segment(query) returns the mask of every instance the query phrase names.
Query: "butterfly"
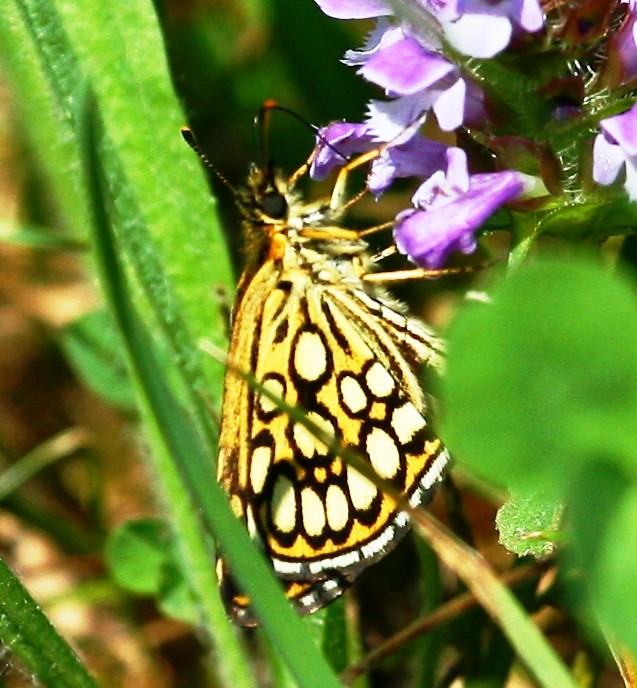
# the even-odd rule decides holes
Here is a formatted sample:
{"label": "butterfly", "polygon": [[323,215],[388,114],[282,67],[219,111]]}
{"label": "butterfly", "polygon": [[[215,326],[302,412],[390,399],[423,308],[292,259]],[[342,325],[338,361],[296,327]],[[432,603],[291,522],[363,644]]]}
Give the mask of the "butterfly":
{"label": "butterfly", "polygon": [[[242,218],[245,265],[237,288],[222,408],[218,478],[227,493],[234,513],[244,522],[253,540],[265,552],[291,600],[302,615],[316,611],[340,595],[361,571],[388,553],[410,527],[406,513],[398,509],[395,501],[335,453],[309,429],[286,413],[274,399],[303,410],[310,422],[354,451],[405,496],[413,507],[427,503],[442,475],[450,456],[430,424],[430,409],[417,377],[422,364],[438,370],[442,364],[444,343],[424,324],[412,316],[369,276],[380,277],[363,232],[340,227],[344,206],[341,189],[327,199],[306,203],[294,187],[308,166],[308,162],[287,180],[270,164],[252,167],[245,186],[236,195]],[[231,616],[242,626],[256,625],[249,600],[237,590],[223,558],[217,563],[222,593]],[[268,394],[260,393],[239,371],[249,371]]]}

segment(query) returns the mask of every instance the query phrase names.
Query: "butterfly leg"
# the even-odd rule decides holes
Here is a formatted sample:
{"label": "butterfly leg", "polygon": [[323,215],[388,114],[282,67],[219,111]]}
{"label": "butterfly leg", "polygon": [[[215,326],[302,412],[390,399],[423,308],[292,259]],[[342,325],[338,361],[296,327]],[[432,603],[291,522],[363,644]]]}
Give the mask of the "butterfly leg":
{"label": "butterfly leg", "polygon": [[473,273],[483,268],[485,266],[459,266],[455,267],[436,269],[414,268],[380,272],[366,273],[361,275],[361,279],[368,283],[388,283],[430,278],[452,275],[464,275]]}

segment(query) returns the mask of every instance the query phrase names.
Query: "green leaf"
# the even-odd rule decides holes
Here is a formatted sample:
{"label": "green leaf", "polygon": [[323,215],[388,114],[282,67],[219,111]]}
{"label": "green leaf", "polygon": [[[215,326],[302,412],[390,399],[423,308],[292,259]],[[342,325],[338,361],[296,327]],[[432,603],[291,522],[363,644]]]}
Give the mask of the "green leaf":
{"label": "green leaf", "polygon": [[166,523],[158,518],[142,518],[122,523],[111,532],[107,541],[105,551],[106,560],[115,581],[123,588],[135,594],[155,597],[159,607],[165,615],[196,625],[200,617],[187,580],[184,577],[180,566],[177,542]]}
{"label": "green leaf", "polygon": [[346,668],[348,661],[348,636],[344,600],[338,599],[322,612],[324,618],[320,619],[320,640],[322,644],[322,649],[332,668],[336,673],[340,673]]}
{"label": "green leaf", "polygon": [[57,632],[37,604],[3,561],[0,558],[0,640],[40,683],[48,688],[98,688],[97,684],[68,644]]}
{"label": "green leaf", "polygon": [[[218,363],[202,356],[194,343],[205,337],[221,345],[226,337],[223,316],[211,294],[216,283],[230,288],[232,279],[222,234],[199,162],[182,140],[178,129],[185,123],[167,69],[160,30],[150,2],[138,0],[112,6],[95,0],[54,3],[50,0],[17,0],[8,7],[7,45],[11,50],[9,64],[11,77],[31,113],[38,112],[38,118],[25,117],[27,135],[43,151],[60,156],[48,170],[70,225],[83,230],[89,225],[84,180],[80,171],[82,105],[88,84],[96,96],[108,134],[102,153],[111,159],[107,167],[114,197],[113,210],[117,220],[120,248],[136,271],[136,278],[147,299],[140,304],[148,320],[163,331],[197,413],[195,417],[203,431],[213,436],[206,400],[214,405],[221,395],[221,369]],[[52,128],[43,139],[39,128],[45,124]],[[60,170],[69,175],[58,190]],[[0,21],[0,38],[5,27]],[[76,193],[69,199],[69,189]]]}
{"label": "green leaf", "polygon": [[161,583],[158,593],[158,607],[165,615],[193,625],[198,623],[200,615],[197,601],[194,597],[188,580],[184,577],[184,571],[178,560],[176,549],[173,544],[173,549],[169,552],[170,556],[167,559],[161,572]]}
{"label": "green leaf", "polygon": [[158,595],[162,578],[162,570],[167,562],[170,543],[169,532],[166,524],[159,519],[146,518],[122,523],[111,532],[106,544],[105,556],[113,577],[120,586],[139,595]]}
{"label": "green leaf", "polygon": [[[114,205],[122,247],[137,267],[136,275],[153,304],[156,317],[170,321],[181,316],[188,324],[189,338],[180,333],[172,337],[177,352],[199,388],[214,399],[220,393],[219,364],[200,356],[191,344],[205,336],[220,345],[224,344],[225,324],[211,294],[215,283],[231,288],[233,281],[224,240],[198,159],[184,143],[180,134],[185,118],[178,105],[168,71],[161,33],[151,3],[144,0],[132,0],[114,5],[96,0],[60,0],[56,5],[83,73],[90,82],[109,138],[125,179],[113,178]],[[170,280],[170,289],[154,268],[158,261]],[[130,217],[135,209],[143,223],[131,224]],[[204,382],[195,366],[200,366],[209,374]],[[171,337],[169,321],[165,327]]]}
{"label": "green leaf", "polygon": [[592,263],[581,259],[573,262],[548,261],[524,267],[492,291],[493,303],[468,305],[459,315],[450,333],[448,371],[444,383],[446,438],[457,458],[478,474],[494,482],[528,490],[542,490],[550,500],[564,491],[579,464],[601,456],[614,455],[631,473],[636,473],[637,425],[634,420],[637,409],[637,311],[634,292],[628,282]]}
{"label": "green leaf", "polygon": [[532,556],[537,559],[543,559],[553,554],[562,512],[561,505],[536,494],[526,494],[511,499],[499,509],[496,519],[500,543],[510,551],[520,556]]}
{"label": "green leaf", "polygon": [[637,482],[614,463],[601,461],[595,465],[586,466],[576,478],[569,495],[569,513],[571,524],[569,531],[569,548],[564,552],[578,585],[574,587],[575,602],[585,611],[597,619],[608,640],[620,646],[626,646],[634,656],[637,652],[637,598],[635,594],[635,573],[637,566]]}
{"label": "green leaf", "polygon": [[61,333],[60,342],[71,365],[91,389],[112,403],[125,409],[135,409],[135,400],[124,358],[121,341],[118,337],[109,314],[103,310],[85,314],[64,328]]}
{"label": "green leaf", "polygon": [[[9,498],[33,477],[50,465],[59,461],[85,447],[90,441],[89,434],[81,427],[72,427],[45,441],[11,464],[0,473],[0,502]],[[45,519],[51,524],[52,517],[49,513]]]}

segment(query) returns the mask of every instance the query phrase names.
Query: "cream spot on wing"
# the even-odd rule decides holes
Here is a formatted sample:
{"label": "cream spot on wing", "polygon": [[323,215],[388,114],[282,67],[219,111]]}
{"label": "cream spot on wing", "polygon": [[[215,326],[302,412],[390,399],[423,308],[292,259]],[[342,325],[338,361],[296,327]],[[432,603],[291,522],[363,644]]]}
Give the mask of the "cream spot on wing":
{"label": "cream spot on wing", "polygon": [[345,494],[341,488],[336,485],[329,485],[326,495],[326,511],[328,524],[333,531],[340,531],[347,525],[349,513],[348,503]]}
{"label": "cream spot on wing", "polygon": [[305,381],[313,382],[320,378],[327,370],[328,355],[324,344],[318,333],[311,331],[302,331],[297,341],[293,355],[293,367],[299,377]]}
{"label": "cream spot on wing", "polygon": [[325,467],[316,467],[313,472],[313,476],[315,481],[320,484],[325,482],[327,479],[327,471]]}
{"label": "cream spot on wing", "polygon": [[347,467],[347,480],[351,499],[355,508],[359,510],[365,510],[369,508],[377,494],[377,489],[375,485],[353,468]]}
{"label": "cream spot on wing", "polygon": [[[283,382],[277,378],[265,378],[262,384],[267,390],[271,392],[279,399],[284,400],[285,388]],[[259,395],[258,400],[260,409],[264,414],[268,414],[278,410],[278,407],[274,401],[263,395]]]}
{"label": "cream spot on wing", "polygon": [[383,478],[390,479],[394,477],[398,472],[400,468],[400,453],[393,438],[389,434],[379,427],[373,427],[365,439],[365,449],[372,465],[378,474]]}
{"label": "cream spot on wing", "polygon": [[244,514],[244,509],[242,500],[236,495],[232,495],[230,499],[230,505],[233,512],[238,518],[243,518]]}
{"label": "cream spot on wing", "polygon": [[417,432],[426,426],[426,421],[419,411],[410,401],[394,409],[391,421],[392,427],[398,438],[401,444],[405,444],[411,440]]}
{"label": "cream spot on wing", "polygon": [[348,375],[342,377],[339,382],[341,395],[343,403],[351,413],[358,413],[366,407],[368,402],[367,396],[365,391],[355,377]]}
{"label": "cream spot on wing", "polygon": [[272,449],[268,446],[258,446],[253,450],[250,465],[250,482],[254,493],[258,495],[262,491],[272,459]]}
{"label": "cream spot on wing", "polygon": [[335,457],[332,462],[330,466],[330,470],[334,476],[339,476],[343,473],[344,465],[342,459],[338,457]]}
{"label": "cream spot on wing", "polygon": [[[323,456],[327,454],[327,447],[322,441],[315,437],[309,429],[299,423],[295,423],[293,427],[293,437],[295,445],[302,455],[307,458],[312,458],[317,454]],[[311,412],[307,414],[307,419],[315,424],[331,437],[334,435],[334,428],[331,422],[316,412]]]}
{"label": "cream spot on wing", "polygon": [[368,386],[373,395],[378,398],[383,398],[391,395],[395,387],[395,381],[388,371],[378,362],[374,362],[367,372],[365,378]]}
{"label": "cream spot on wing", "polygon": [[271,508],[272,521],[275,527],[282,532],[287,533],[292,532],[296,526],[296,495],[294,487],[288,478],[281,476],[277,479],[274,487]]}
{"label": "cream spot on wing", "polygon": [[326,521],[325,509],[321,500],[315,491],[309,488],[304,488],[301,493],[301,504],[303,524],[306,532],[309,536],[319,536],[323,531]]}

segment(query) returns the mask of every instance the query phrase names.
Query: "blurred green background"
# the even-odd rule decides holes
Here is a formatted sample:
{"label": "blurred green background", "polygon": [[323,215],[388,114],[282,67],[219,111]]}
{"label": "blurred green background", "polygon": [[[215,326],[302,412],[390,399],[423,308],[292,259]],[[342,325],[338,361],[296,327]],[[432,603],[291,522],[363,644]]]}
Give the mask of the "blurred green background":
{"label": "blurred green background", "polygon": [[[211,175],[205,180],[200,162],[180,138],[179,126],[188,124],[217,170],[237,187],[259,152],[254,119],[264,99],[272,98],[318,126],[337,119],[362,120],[368,98],[381,96],[339,61],[346,50],[360,46],[370,25],[336,21],[325,17],[311,0],[160,1],[136,0],[113,4],[98,0],[5,0],[0,9],[0,557],[10,565],[104,686],[168,688],[221,685],[217,674],[242,663],[224,648],[211,663],[179,573],[191,575],[190,587],[208,595],[204,628],[219,642],[231,644],[218,602],[209,538],[199,536],[200,548],[185,561],[173,557],[167,529],[155,517],[167,515],[176,532],[190,536],[182,510],[189,499],[169,482],[156,432],[140,432],[140,404],[97,277],[106,283],[95,245],[93,214],[102,202],[114,227],[115,248],[130,280],[130,297],[151,339],[160,369],[186,413],[180,437],[195,438],[203,450],[194,456],[204,487],[212,480],[215,437],[223,367],[198,349],[201,338],[226,346],[228,303],[218,293],[231,291],[239,268],[239,224],[231,193]],[[478,685],[503,685],[509,676],[528,686],[501,631],[475,608],[440,625],[384,663],[374,686],[431,685],[435,674],[451,682],[460,655],[463,672]],[[464,589],[452,575],[439,576],[437,560],[426,547],[409,539],[369,575],[358,590],[369,647]],[[512,559],[496,542],[493,504],[469,491],[460,498],[452,491],[446,495],[452,512],[468,512],[453,525],[471,539],[497,570],[509,569]],[[313,133],[294,119],[278,112],[269,135],[274,163],[291,172],[308,157],[314,142]],[[602,670],[582,647],[570,620],[551,606],[546,631],[570,658],[580,651],[589,672],[604,686]],[[436,324],[444,323],[458,298],[447,280],[409,285],[409,298],[437,291],[442,297],[427,313]],[[274,686],[291,684],[267,643],[253,642],[255,681],[267,682],[265,664],[273,664]],[[403,207],[388,194],[379,205],[365,198],[355,209],[370,227],[377,208],[382,222]],[[0,672],[0,686],[33,685],[28,671],[8,653]],[[362,651],[328,626],[334,647],[327,653],[337,670]],[[96,199],[86,176],[87,151],[100,154],[103,198]],[[218,231],[208,181],[219,195],[222,226]],[[300,636],[292,639],[298,655],[304,654]],[[200,514],[188,513],[195,531]],[[135,518],[137,527],[126,530],[125,521]],[[529,567],[532,584],[540,574]],[[0,597],[0,620],[6,610]]]}

